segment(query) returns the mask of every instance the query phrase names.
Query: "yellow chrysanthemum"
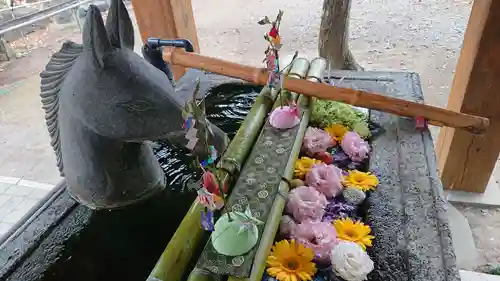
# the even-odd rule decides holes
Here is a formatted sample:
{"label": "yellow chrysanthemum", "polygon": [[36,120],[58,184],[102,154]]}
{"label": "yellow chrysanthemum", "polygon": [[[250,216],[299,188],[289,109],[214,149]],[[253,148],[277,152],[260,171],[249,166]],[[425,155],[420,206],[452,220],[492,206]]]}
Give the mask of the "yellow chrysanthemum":
{"label": "yellow chrysanthemum", "polygon": [[307,173],[311,170],[313,165],[316,164],[323,163],[319,160],[314,159],[312,158],[306,157],[302,157],[296,161],[295,166],[294,172],[295,178],[302,179],[304,178]]}
{"label": "yellow chrysanthemum", "polygon": [[315,265],[312,261],[314,257],[314,253],[312,249],[307,248],[294,240],[289,241],[287,240],[283,240],[275,243],[267,260],[267,271],[268,275],[275,278],[280,281],[307,281],[312,279],[317,270]]}
{"label": "yellow chrysanthemum", "polygon": [[363,223],[358,221],[354,222],[351,218],[344,218],[335,220],[333,224],[337,232],[337,236],[338,238],[346,241],[350,241],[359,244],[365,251],[367,246],[370,247],[372,246],[372,239],[376,238],[370,234],[371,228]]}
{"label": "yellow chrysanthemum", "polygon": [[377,185],[379,184],[379,180],[376,176],[369,172],[365,173],[366,172],[362,172],[355,170],[351,170],[353,171],[349,171],[348,175],[344,176],[343,178],[343,182],[342,182],[345,187],[349,187],[361,189],[363,191],[367,191],[374,190]]}
{"label": "yellow chrysanthemum", "polygon": [[341,141],[345,134],[348,132],[348,128],[347,128],[341,124],[332,124],[324,129],[332,138],[338,141]]}

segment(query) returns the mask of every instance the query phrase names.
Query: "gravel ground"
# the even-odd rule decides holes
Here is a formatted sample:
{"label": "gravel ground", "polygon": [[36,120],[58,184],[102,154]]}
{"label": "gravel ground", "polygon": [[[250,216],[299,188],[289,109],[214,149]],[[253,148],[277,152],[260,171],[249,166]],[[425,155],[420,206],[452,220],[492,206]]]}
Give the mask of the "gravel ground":
{"label": "gravel ground", "polygon": [[500,232],[497,230],[500,229],[500,208],[480,208],[461,205],[455,205],[456,208],[468,219],[480,258],[481,258],[481,264],[476,271],[481,271],[486,272],[496,267],[500,264]]}
{"label": "gravel ground", "polygon": [[[468,0],[353,0],[350,24],[350,47],[358,62],[368,70],[377,70],[410,71],[419,73],[427,103],[439,106],[446,106],[449,89],[460,50],[472,3]],[[279,8],[285,11],[281,29],[282,40],[285,52],[299,51],[300,54],[311,58],[317,55],[317,45],[322,3],[323,0],[254,1],[202,0],[192,0],[202,54],[257,66],[261,64],[266,43],[261,39],[265,29],[256,24],[259,18],[265,15],[274,17]],[[43,43],[33,44],[37,48],[24,57],[7,64],[0,65],[0,90],[15,82],[38,73],[48,61],[48,55],[59,48],[61,39],[78,37],[78,29],[46,29],[30,36],[34,41],[38,40]],[[469,220],[483,263],[500,263],[500,232],[493,231],[500,226],[500,209],[490,209],[486,210],[470,207],[458,207]],[[437,128],[431,128],[433,135],[437,135]],[[10,95],[3,98],[15,97]]]}

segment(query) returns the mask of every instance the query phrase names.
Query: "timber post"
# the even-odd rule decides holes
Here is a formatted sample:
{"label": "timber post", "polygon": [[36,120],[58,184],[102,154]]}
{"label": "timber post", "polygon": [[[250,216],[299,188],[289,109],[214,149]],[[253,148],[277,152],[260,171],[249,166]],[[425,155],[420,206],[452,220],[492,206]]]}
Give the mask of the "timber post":
{"label": "timber post", "polygon": [[[177,39],[181,38],[190,40],[194,47],[194,51],[199,53],[200,49],[198,39],[191,0],[131,0],[142,39],[144,43],[149,37],[155,37],[163,39]],[[172,66],[173,75],[176,80],[180,78],[185,72],[185,68],[178,66]]]}
{"label": "timber post", "polygon": [[500,14],[500,2],[492,0],[483,0],[481,1],[474,1],[469,21],[464,38],[464,42],[449,96],[447,108],[459,112],[481,116],[489,118],[491,123],[489,128],[485,134],[480,136],[470,134],[450,128],[441,128],[436,148],[439,168],[444,189],[449,189],[481,193],[485,191],[499,155],[500,149],[500,124],[499,120],[500,112],[500,57],[498,53],[500,49],[500,25],[496,22]]}

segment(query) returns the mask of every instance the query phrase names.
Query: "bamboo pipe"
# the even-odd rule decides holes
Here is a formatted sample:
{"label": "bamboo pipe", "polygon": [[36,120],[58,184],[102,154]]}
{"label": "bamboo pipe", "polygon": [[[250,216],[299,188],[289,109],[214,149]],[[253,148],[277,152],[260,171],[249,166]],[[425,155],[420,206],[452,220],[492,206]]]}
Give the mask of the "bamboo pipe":
{"label": "bamboo pipe", "polygon": [[[327,100],[334,100],[357,106],[368,108],[407,117],[413,117],[422,116],[432,125],[458,128],[474,134],[480,134],[485,132],[489,125],[489,119],[482,117],[456,112],[441,108],[415,102],[408,101],[365,91],[336,87],[324,84],[293,78],[285,77],[283,87],[290,91]],[[230,62],[193,53],[170,51],[166,51],[163,56],[166,61],[174,65],[180,65],[193,68],[201,69],[219,74],[244,80],[254,84],[263,85],[267,83],[268,74],[266,70],[245,65]]]}
{"label": "bamboo pipe", "polygon": [[[228,281],[261,281],[267,265],[267,258],[274,243],[275,238],[285,206],[285,197],[278,195],[273,204],[265,227],[261,236],[262,237],[257,250],[249,278],[241,278],[229,277]],[[309,123],[313,102],[311,98],[300,94],[298,100],[298,104],[304,111],[299,127],[295,141],[292,147],[291,154],[283,175],[289,181],[293,178],[295,163],[299,155],[305,133]],[[325,59],[317,58],[311,61],[309,69],[306,76],[308,81],[320,82],[317,77],[323,77],[326,67]],[[290,186],[283,180],[278,187],[279,193],[284,195],[288,194]]]}

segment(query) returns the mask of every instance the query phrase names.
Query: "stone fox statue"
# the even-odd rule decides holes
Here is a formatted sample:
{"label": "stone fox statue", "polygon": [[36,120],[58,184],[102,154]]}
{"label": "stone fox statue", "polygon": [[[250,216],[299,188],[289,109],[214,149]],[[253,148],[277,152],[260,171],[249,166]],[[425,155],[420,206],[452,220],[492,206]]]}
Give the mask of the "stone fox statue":
{"label": "stone fox statue", "polygon": [[[97,7],[91,5],[87,12],[82,45],[71,42],[64,43],[60,51],[54,54],[45,69],[41,74],[41,95],[43,107],[46,113],[46,122],[61,174],[65,177],[69,193],[79,202],[93,209],[110,209],[122,207],[144,200],[165,188],[165,177],[149,144],[144,140],[167,139],[174,143],[185,144],[182,131],[183,122],[182,109],[186,100],[190,99],[192,93],[181,95],[173,87],[165,75],[133,51],[134,34],[132,22],[124,5],[121,0],[113,0],[105,24]],[[216,126],[210,124],[214,133],[209,141],[220,151],[224,151],[228,141],[226,134]],[[179,84],[181,89],[187,86]]]}

